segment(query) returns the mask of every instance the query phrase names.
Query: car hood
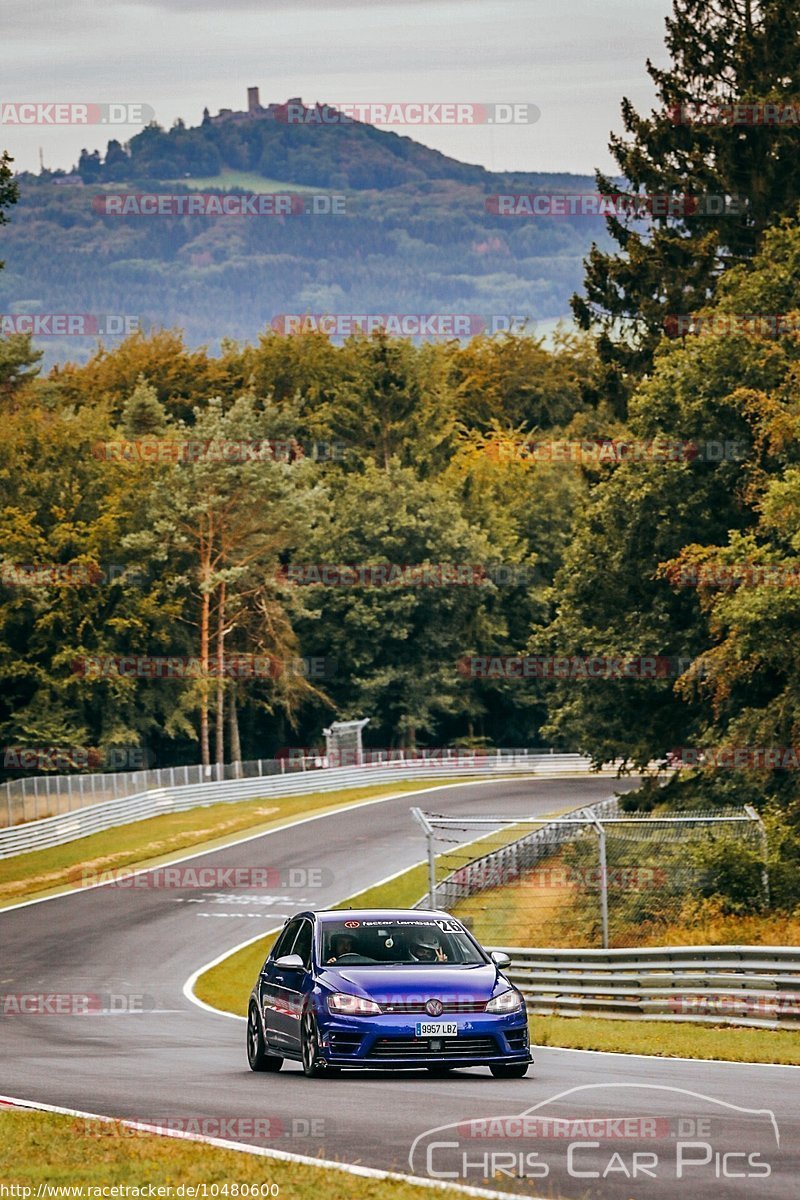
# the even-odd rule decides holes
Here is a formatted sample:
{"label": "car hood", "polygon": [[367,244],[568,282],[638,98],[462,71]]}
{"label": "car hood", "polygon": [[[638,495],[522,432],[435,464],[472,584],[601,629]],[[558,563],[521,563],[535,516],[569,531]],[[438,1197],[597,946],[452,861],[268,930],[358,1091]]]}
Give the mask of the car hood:
{"label": "car hood", "polygon": [[496,992],[500,975],[495,964],[461,965],[436,964],[429,966],[390,966],[380,967],[362,966],[325,967],[319,979],[334,991],[341,991],[369,998],[379,1002],[423,1002],[431,998],[467,1001],[486,1001]]}

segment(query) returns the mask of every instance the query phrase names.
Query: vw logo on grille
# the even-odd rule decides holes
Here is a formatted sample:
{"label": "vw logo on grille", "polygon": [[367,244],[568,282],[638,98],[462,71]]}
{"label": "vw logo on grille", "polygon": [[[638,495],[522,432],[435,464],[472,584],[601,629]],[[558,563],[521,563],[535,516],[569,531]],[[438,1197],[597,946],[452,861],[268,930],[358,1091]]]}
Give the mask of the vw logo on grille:
{"label": "vw logo on grille", "polygon": [[433,999],[428,1000],[425,1006],[427,1013],[432,1016],[440,1016],[444,1009],[444,1004],[438,999],[433,998]]}

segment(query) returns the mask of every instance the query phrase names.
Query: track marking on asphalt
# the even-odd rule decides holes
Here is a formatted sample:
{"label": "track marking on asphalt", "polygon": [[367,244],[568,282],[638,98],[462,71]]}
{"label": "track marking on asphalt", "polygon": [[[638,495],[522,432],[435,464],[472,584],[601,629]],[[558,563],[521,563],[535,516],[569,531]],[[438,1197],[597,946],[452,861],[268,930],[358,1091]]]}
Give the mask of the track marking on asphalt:
{"label": "track marking on asphalt", "polygon": [[[413,797],[453,788],[471,787],[494,783],[533,780],[558,781],[571,778],[594,778],[585,774],[575,775],[522,774],[521,775],[490,777],[458,783],[441,784],[433,787],[375,797],[345,805],[335,806],[314,814],[227,842],[223,845],[203,848],[196,846],[188,854],[158,862],[157,866],[150,866],[132,870],[124,874],[126,879],[145,874],[237,847],[248,842],[273,835],[313,821],[352,811],[359,808],[407,797]],[[0,907],[0,915],[26,907],[83,893],[103,887],[114,886],[115,881],[109,880],[22,901]]]}
{"label": "track marking on asphalt", "polygon": [[[214,1014],[242,1021],[247,1021],[244,1016],[219,1009],[204,1002],[193,991],[199,977],[231,956],[255,942],[280,931],[283,926],[275,926],[230,948],[193,972],[185,982],[182,991],[187,1000],[205,1010]],[[412,867],[406,867],[378,881],[369,887],[381,886],[401,876],[418,864],[412,864]],[[345,901],[353,897],[344,897]]]}
{"label": "track marking on asphalt", "polygon": [[[36,1102],[3,1095],[0,1099],[0,1105],[59,1114],[106,1122],[116,1122],[126,1127],[152,1133],[159,1136],[176,1138],[281,1161],[290,1162],[374,1179],[399,1181],[439,1191],[453,1190],[465,1195],[494,1200],[509,1200],[509,1193],[481,1188],[397,1172],[321,1159],[225,1139],[205,1136],[181,1130],[166,1129],[141,1122]],[[544,1198],[529,1195],[526,1200],[544,1200]]]}
{"label": "track marking on asphalt", "polygon": [[800,1070],[800,1065],[792,1064],[780,1064],[756,1061],[746,1061],[724,1060],[648,1054],[591,1050],[530,1043],[543,1052],[554,1051],[565,1053],[601,1055],[605,1057],[620,1057],[624,1059],[636,1058],[664,1062],[685,1062],[697,1064],[706,1063],[731,1067],[766,1067],[783,1070]]}

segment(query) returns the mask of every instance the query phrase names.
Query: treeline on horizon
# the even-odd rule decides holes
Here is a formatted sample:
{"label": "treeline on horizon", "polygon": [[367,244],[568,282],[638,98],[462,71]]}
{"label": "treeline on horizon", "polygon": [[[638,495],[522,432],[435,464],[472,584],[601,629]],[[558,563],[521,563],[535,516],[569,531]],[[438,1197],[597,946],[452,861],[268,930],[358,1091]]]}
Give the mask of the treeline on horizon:
{"label": "treeline on horizon", "polygon": [[[568,312],[569,295],[581,285],[582,261],[593,241],[611,246],[600,218],[553,219],[543,224],[486,213],[487,188],[442,180],[385,191],[347,192],[345,214],[283,217],[161,217],[103,215],[92,206],[99,189],[59,186],[51,180],[26,182],[23,176],[14,218],[3,234],[6,269],[0,272],[1,313],[78,313],[132,316],[142,328],[181,327],[189,345],[209,345],[217,353],[224,337],[254,342],[267,324],[283,314],[325,313],[473,314],[484,319],[523,317],[533,330],[537,321],[553,321]],[[91,339],[49,337],[40,341],[47,367],[66,361],[87,361],[94,347]],[[164,185],[155,181],[149,190],[186,191],[185,183]]]}
{"label": "treeline on horizon", "polygon": [[[800,745],[800,589],[796,585],[800,547],[800,169],[793,128],[674,123],[667,114],[684,102],[800,95],[800,0],[733,1],[675,0],[667,38],[672,67],[651,70],[661,107],[645,118],[623,103],[624,135],[611,140],[616,163],[634,194],[741,195],[747,208],[704,224],[654,215],[647,230],[606,219],[613,250],[593,245],[573,308],[581,333],[560,335],[551,346],[518,334],[418,346],[377,332],[334,346],[321,333],[263,334],[254,345],[225,342],[218,356],[185,347],[174,330],[134,336],[115,349],[39,376],[28,338],[0,340],[0,384],[5,434],[0,452],[0,513],[4,563],[82,564],[96,579],[106,563],[129,566],[107,582],[4,586],[0,600],[1,742],[5,745],[147,745],[160,763],[264,757],[281,746],[314,745],[331,718],[369,717],[369,746],[554,745],[641,770],[679,758],[711,763],[636,793],[637,806],[754,804],[770,823],[773,896],[786,907],[800,899],[800,789],[793,748]],[[491,570],[469,586],[303,585],[296,578],[298,564],[485,564]],[[663,669],[620,677],[523,678],[471,673],[464,661],[507,658],[660,663]],[[74,664],[136,655],[189,657],[209,667],[198,677],[165,680],[86,672]],[[760,864],[721,838],[711,886],[745,909],[761,894]],[[293,446],[291,453],[233,462],[216,455],[130,456],[97,448],[146,442]],[[210,664],[250,653],[286,664],[313,658],[336,666],[313,678],[291,669],[233,681]],[[531,453],[531,445],[599,445],[612,453]],[[342,447],[342,454],[309,455],[311,444]],[[616,190],[601,174],[598,189]]]}

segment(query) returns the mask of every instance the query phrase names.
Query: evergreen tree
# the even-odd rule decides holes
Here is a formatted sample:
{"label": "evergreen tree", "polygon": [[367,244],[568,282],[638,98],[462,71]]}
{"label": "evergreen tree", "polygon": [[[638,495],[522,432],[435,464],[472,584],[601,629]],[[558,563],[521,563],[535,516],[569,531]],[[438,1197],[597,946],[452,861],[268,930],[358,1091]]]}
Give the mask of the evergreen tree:
{"label": "evergreen tree", "polygon": [[[14,161],[5,150],[0,157],[0,226],[9,220],[3,210],[18,201],[18,188],[11,171],[11,163]],[[0,261],[0,270],[5,264]]]}
{"label": "evergreen tree", "polygon": [[[606,222],[621,252],[605,253],[594,245],[586,262],[585,296],[573,296],[572,307],[581,328],[598,330],[598,345],[621,409],[626,372],[646,372],[667,317],[694,313],[707,302],[722,271],[756,254],[766,228],[780,216],[792,214],[800,198],[800,165],[796,154],[800,88],[800,0],[722,0],[711,6],[704,0],[673,0],[673,17],[667,19],[666,43],[673,65],[661,70],[648,61],[647,70],[657,89],[661,108],[641,117],[627,98],[621,102],[625,136],[611,136],[610,150],[619,168],[625,196],[643,198],[646,222],[616,211]],[[598,171],[598,188],[604,196],[619,196],[621,185]]]}

